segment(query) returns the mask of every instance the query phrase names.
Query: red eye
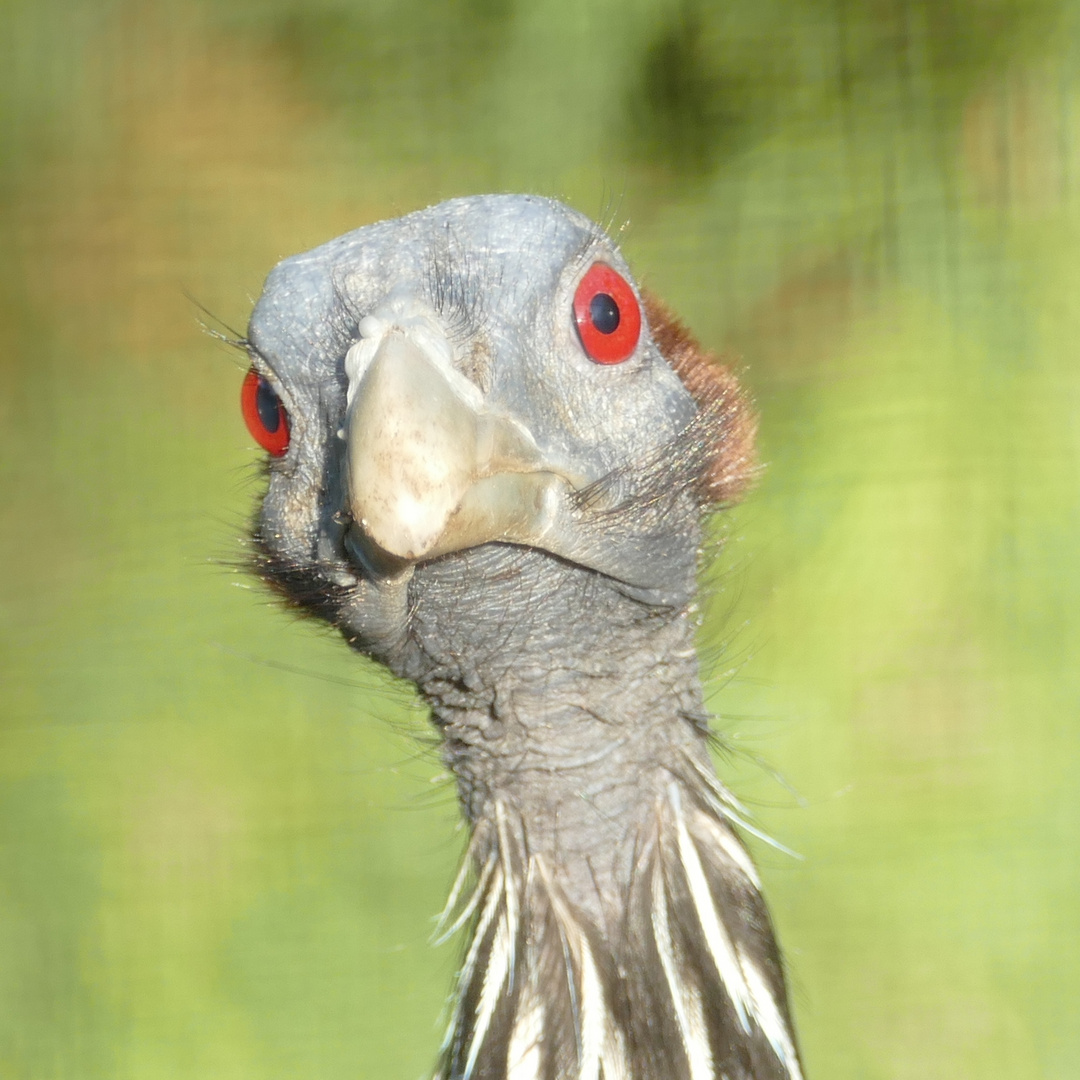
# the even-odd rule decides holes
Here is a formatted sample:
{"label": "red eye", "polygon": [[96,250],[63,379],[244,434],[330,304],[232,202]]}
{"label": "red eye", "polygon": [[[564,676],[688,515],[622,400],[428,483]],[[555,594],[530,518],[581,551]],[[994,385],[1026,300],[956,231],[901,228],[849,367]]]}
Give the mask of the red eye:
{"label": "red eye", "polygon": [[289,427],[287,413],[280,399],[270,385],[253,367],[246,375],[242,386],[241,399],[242,413],[249,431],[259,444],[275,458],[285,455],[289,445]]}
{"label": "red eye", "polygon": [[610,266],[598,262],[591,267],[578,285],[573,302],[576,325],[581,342],[588,356],[599,364],[616,364],[625,361],[634,352],[640,336],[641,314],[637,298],[627,281]]}

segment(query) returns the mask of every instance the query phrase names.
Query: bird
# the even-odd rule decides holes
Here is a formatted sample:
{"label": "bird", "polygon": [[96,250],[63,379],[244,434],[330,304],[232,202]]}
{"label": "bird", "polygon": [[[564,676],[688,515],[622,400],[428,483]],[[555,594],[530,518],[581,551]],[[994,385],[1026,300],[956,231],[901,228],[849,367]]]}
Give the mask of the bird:
{"label": "bird", "polygon": [[780,951],[755,866],[742,839],[748,812],[717,776],[694,639],[701,619],[697,583],[709,517],[735,503],[756,475],[756,416],[733,371],[705,350],[671,311],[639,288],[614,240],[592,220],[552,198],[505,194],[462,197],[358,229],[279,263],[268,275],[242,343],[251,360],[241,392],[242,416],[267,456],[267,480],[252,530],[252,568],[286,602],[338,629],[350,647],[415,685],[427,706],[469,830],[468,848],[439,925],[443,936],[464,935],[449,1026],[434,1075],[443,1080],[803,1080]]}

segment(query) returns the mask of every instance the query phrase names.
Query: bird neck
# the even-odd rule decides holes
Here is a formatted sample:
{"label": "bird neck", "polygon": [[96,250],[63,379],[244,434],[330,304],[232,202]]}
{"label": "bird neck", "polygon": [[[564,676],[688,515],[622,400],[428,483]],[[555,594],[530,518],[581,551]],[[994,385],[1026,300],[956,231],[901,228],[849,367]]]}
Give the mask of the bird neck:
{"label": "bird neck", "polygon": [[[411,673],[429,703],[442,736],[444,760],[455,775],[466,816],[474,827],[491,820],[497,804],[518,820],[527,848],[549,860],[568,895],[599,920],[623,896],[633,867],[634,822],[642,822],[688,760],[708,767],[707,733],[694,644],[695,620],[689,608],[646,607],[600,575],[562,564],[535,552],[503,547],[470,568],[469,604],[457,604],[444,576],[416,583],[412,620],[420,670]],[[443,638],[445,625],[454,626],[453,641]]]}
{"label": "bird neck", "polygon": [[[417,682],[431,707],[474,834],[445,918],[450,928],[472,927],[441,1075],[448,1080],[570,1078],[592,1080],[692,1080],[800,1077],[779,958],[753,865],[731,826],[737,806],[716,778],[711,763],[693,640],[696,621],[689,606],[648,608],[600,576],[561,564],[535,552],[490,548],[470,553],[470,566],[431,564],[412,585],[411,647],[398,671]],[[455,599],[454,578],[467,578]]]}

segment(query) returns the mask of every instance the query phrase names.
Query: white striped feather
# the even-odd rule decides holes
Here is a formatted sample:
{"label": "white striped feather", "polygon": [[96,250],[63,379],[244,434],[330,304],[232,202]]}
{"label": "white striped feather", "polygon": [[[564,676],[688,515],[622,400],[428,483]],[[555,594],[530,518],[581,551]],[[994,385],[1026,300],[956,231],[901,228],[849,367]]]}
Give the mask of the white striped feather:
{"label": "white striped feather", "polygon": [[632,1080],[626,1054],[625,1037],[610,1015],[606,1031],[604,1052],[602,1058],[603,1080]]}
{"label": "white striped feather", "polygon": [[553,882],[548,868],[541,856],[534,856],[531,862],[544,886],[563,941],[568,961],[567,981],[570,992],[575,995],[574,1015],[578,1049],[578,1080],[631,1080],[625,1049],[625,1040],[610,1011],[605,991],[588,938]]}
{"label": "white striped feather", "polygon": [[695,845],[688,832],[682,810],[681,799],[677,788],[671,787],[671,800],[674,813],[679,856],[696,914],[711,958],[745,1032],[750,1033],[749,1015],[753,1009],[753,1003],[733,943],[716,909],[714,900]]}
{"label": "white striped feather", "polygon": [[606,1026],[606,1007],[602,988],[591,949],[584,938],[580,937],[580,955],[578,959],[580,974],[580,993],[581,997],[580,1022],[579,1080],[599,1080],[601,1059],[604,1047],[604,1037]]}
{"label": "white striped feather", "polygon": [[[467,870],[458,875],[439,925],[443,940],[475,917],[474,931],[460,972],[456,1012],[444,1047],[448,1050],[457,1031],[468,1040],[451,1074],[460,1080],[473,1077],[499,1007],[514,1001],[514,1014],[499,1022],[500,1037],[493,1036],[492,1052],[505,1039],[507,1080],[540,1080],[553,1047],[545,1043],[548,1003],[553,987],[537,985],[540,944],[528,935],[540,912],[548,911],[559,933],[566,970],[564,989],[573,1025],[577,1065],[575,1080],[634,1080],[627,1054],[627,1035],[618,1026],[588,933],[539,854],[530,856],[523,867],[514,860],[520,845],[501,803],[495,807],[492,851],[480,866],[473,894],[461,905]],[[744,1032],[750,1037],[756,1027],[791,1080],[802,1080],[798,1059],[782,1008],[764,974],[747,951],[735,943],[717,905],[703,861],[704,850],[746,880],[747,888],[757,888],[757,874],[744,848],[726,826],[695,805],[687,815],[678,786],[670,786],[666,808],[659,807],[647,913],[666,987],[689,1066],[689,1080],[720,1080],[705,1015],[703,994],[708,990],[688,979],[684,941],[675,938],[669,890],[677,873],[691,900],[690,908],[704,940],[709,960]],[[525,959],[524,983],[515,991],[515,964]],[[711,804],[719,801],[717,780],[705,795]],[[531,951],[515,957],[519,939]],[[462,1015],[467,1000],[475,1003],[470,1016]],[[469,992],[475,979],[482,979],[478,993]],[[466,856],[475,858],[472,843]]]}
{"label": "white striped feather", "polygon": [[501,801],[495,801],[495,812],[499,852],[503,865],[503,876],[505,892],[505,924],[510,948],[509,961],[509,980],[513,983],[518,922],[519,918],[518,884],[512,861],[512,853],[508,838],[505,809]]}
{"label": "white striped feather", "polygon": [[496,927],[488,963],[485,969],[480,1000],[477,1008],[475,1022],[463,1076],[467,1080],[471,1077],[493,1015],[498,1004],[501,993],[510,971],[513,947],[505,921],[500,919]]}
{"label": "white striped feather", "polygon": [[[475,855],[482,829],[473,832],[448,896],[443,908],[436,920],[432,936],[432,944],[438,944],[452,936],[453,931],[443,933],[447,923],[451,918],[457,906],[459,898],[470,873],[474,865]],[[476,900],[481,891],[478,885],[472,892],[472,908],[475,909]],[[455,918],[455,925],[459,922]]]}
{"label": "white striped feather", "polygon": [[689,1062],[690,1080],[714,1080],[713,1058],[702,1014],[700,995],[683,981],[680,973],[681,959],[675,952],[669,926],[666,894],[660,864],[655,864],[652,876],[652,925],[658,951],[674,1010]]}
{"label": "white striped feather", "polygon": [[749,957],[739,950],[741,964],[754,1006],[755,1015],[763,1033],[787,1071],[792,1080],[802,1080],[801,1069],[787,1025],[765,979]]}
{"label": "white striped feather", "polygon": [[[687,827],[678,788],[671,786],[670,799],[675,818],[680,858],[700,925],[717,971],[745,1030],[749,1034],[748,1017],[752,1019],[765,1037],[792,1080],[803,1080],[791,1035],[781,1010],[766,980],[745,950],[734,946],[718,912],[695,843]],[[740,868],[750,860],[741,845],[721,827],[701,814],[696,814],[695,825],[705,825],[711,838],[726,841],[719,846],[724,854]],[[757,885],[756,871],[751,879]]]}
{"label": "white striped feather", "polygon": [[[499,865],[492,874],[490,887],[459,976],[458,988],[459,1004],[451,1023],[447,1046],[453,1038],[453,1032],[459,1027],[461,1002],[474,976],[478,956],[485,937],[495,918],[499,908],[503,891],[503,870]],[[464,1075],[466,1080],[471,1074],[490,1019],[490,1013],[481,1027],[479,1020],[473,1029],[468,1054],[468,1062]],[[488,987],[490,966],[485,971],[484,989]]]}
{"label": "white striped feather", "polygon": [[698,811],[694,817],[695,827],[708,833],[709,838],[718,850],[759,890],[761,885],[759,875],[746,850],[730,830],[708,815]]}
{"label": "white striped feather", "polygon": [[436,946],[443,944],[457,933],[471,917],[485,893],[488,880],[497,862],[496,857],[492,856],[485,861],[469,899],[462,907],[451,923],[447,926],[446,921],[453,909],[452,903],[456,903],[457,897],[453,895],[436,922],[435,932],[430,942]]}
{"label": "white striped feather", "polygon": [[719,817],[728,821],[777,850],[793,858],[801,860],[802,856],[766,833],[751,822],[751,813],[722,783],[719,778],[697,759],[686,756],[694,771],[704,783],[703,793],[708,803]]}
{"label": "white striped feather", "polygon": [[507,1060],[507,1080],[540,1080],[542,1060],[541,1053],[544,1017],[543,1009],[534,986],[530,986],[528,994],[524,996],[510,1036]]}
{"label": "white striped feather", "polygon": [[503,872],[501,866],[496,865],[493,870],[487,896],[479,919],[474,931],[466,957],[459,975],[459,985],[462,991],[466,989],[472,978],[476,960],[484,938],[499,908],[503,890]]}

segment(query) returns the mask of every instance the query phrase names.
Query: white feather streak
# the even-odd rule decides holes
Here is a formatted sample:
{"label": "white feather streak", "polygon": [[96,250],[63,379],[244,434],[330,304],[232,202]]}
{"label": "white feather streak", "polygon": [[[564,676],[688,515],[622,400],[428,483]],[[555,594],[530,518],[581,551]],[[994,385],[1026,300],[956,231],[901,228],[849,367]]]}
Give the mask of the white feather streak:
{"label": "white feather streak", "polygon": [[574,1002],[574,1013],[579,1053],[578,1080],[600,1080],[601,1072],[604,1080],[630,1080],[625,1052],[625,1041],[608,1009],[603,986],[588,940],[552,882],[546,863],[537,855],[531,861],[543,882],[563,940],[567,963],[568,990],[574,995],[574,964],[578,968],[580,980],[580,1003]]}
{"label": "white feather streak", "polygon": [[433,939],[438,938],[456,906],[472,863],[473,854],[478,842],[479,829],[473,833],[463,857],[443,909],[437,918],[433,934]]}
{"label": "white feather streak", "polygon": [[[657,865],[652,878],[652,923],[661,963],[669,989],[677,1021],[688,1058],[691,1080],[713,1080],[714,1073],[711,1049],[705,1033],[700,1000],[695,993],[692,999],[680,978],[668,921],[667,902],[661,873]],[[696,1014],[692,1021],[691,1010]]]}
{"label": "white feather streak", "polygon": [[707,785],[706,795],[719,816],[731,822],[781,852],[795,859],[802,860],[801,855],[773,838],[750,822],[750,811],[725,788],[717,776],[711,772],[695,759],[686,755],[695,770]]}
{"label": "white feather streak", "polygon": [[503,861],[504,870],[503,875],[505,898],[505,912],[504,916],[509,946],[509,976],[511,985],[513,985],[519,910],[516,877],[510,864],[511,850],[507,836],[504,805],[499,801],[495,802],[495,811],[500,857]]}
{"label": "white feather streak", "polygon": [[622,1033],[613,1019],[609,1017],[605,1039],[605,1045],[602,1060],[603,1076],[604,1080],[631,1080],[625,1050],[625,1041]]}
{"label": "white feather streak", "polygon": [[803,1080],[791,1037],[783,1017],[765,979],[749,957],[740,948],[739,957],[741,966],[752,1000],[756,1019],[763,1033],[792,1080]]}
{"label": "white feather streak", "polygon": [[477,1058],[499,999],[502,988],[509,972],[512,948],[505,920],[500,920],[496,927],[488,964],[485,969],[480,1001],[477,1008],[474,1028],[462,1080],[469,1080],[473,1072]]}
{"label": "white feather streak", "polygon": [[581,1018],[579,1080],[599,1080],[599,1070],[606,1025],[606,1008],[602,987],[591,950],[586,940],[582,937],[580,962],[581,974]]}
{"label": "white feather streak", "polygon": [[451,924],[446,926],[445,921],[451,908],[449,900],[447,907],[439,918],[436,928],[437,936],[432,938],[432,945],[437,946],[443,944],[457,933],[472,915],[484,893],[485,887],[495,865],[496,859],[493,855],[484,864],[476,884],[468,901]]}
{"label": "white feather streak", "polygon": [[679,852],[689,889],[712,960],[730,998],[744,1032],[750,1033],[748,1010],[753,1011],[753,1003],[731,940],[718,914],[697,850],[684,822],[678,790],[673,788],[671,795],[675,813]]}
{"label": "white feather streak", "polygon": [[759,876],[746,850],[729,830],[704,813],[697,813],[694,818],[697,826],[707,831],[713,842],[723,853],[748,879],[759,890],[761,885]]}
{"label": "white feather streak", "polygon": [[534,993],[530,993],[521,1007],[513,1028],[508,1048],[507,1067],[507,1080],[539,1080],[541,1061],[541,1041],[543,1026],[543,1010]]}
{"label": "white feather streak", "polygon": [[462,997],[471,980],[477,956],[484,938],[498,909],[503,891],[502,872],[501,867],[497,867],[494,872],[486,901],[467,953],[459,978],[459,988]]}

